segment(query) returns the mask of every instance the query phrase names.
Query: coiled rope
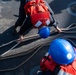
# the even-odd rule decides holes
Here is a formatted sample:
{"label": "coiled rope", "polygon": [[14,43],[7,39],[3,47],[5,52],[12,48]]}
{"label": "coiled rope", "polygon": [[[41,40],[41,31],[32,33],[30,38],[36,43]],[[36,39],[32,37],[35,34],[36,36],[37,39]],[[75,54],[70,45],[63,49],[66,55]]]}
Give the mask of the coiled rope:
{"label": "coiled rope", "polygon": [[[36,51],[35,50],[33,54],[20,64],[17,66],[13,68],[5,69],[1,69],[0,72],[12,71],[17,69],[23,65],[31,59],[41,48],[45,46],[45,45],[45,44],[41,46],[38,45],[38,49]],[[48,44],[46,45],[46,46],[50,45]]]}

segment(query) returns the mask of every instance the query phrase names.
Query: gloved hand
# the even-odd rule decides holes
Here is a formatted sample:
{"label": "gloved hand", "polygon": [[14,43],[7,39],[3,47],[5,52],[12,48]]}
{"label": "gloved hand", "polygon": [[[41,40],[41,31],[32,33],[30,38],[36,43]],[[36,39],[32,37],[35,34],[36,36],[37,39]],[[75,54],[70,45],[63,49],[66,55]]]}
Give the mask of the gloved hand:
{"label": "gloved hand", "polygon": [[57,26],[56,28],[59,33],[63,31]]}
{"label": "gloved hand", "polygon": [[24,38],[23,34],[22,36],[21,34],[19,37],[20,42],[22,42]]}

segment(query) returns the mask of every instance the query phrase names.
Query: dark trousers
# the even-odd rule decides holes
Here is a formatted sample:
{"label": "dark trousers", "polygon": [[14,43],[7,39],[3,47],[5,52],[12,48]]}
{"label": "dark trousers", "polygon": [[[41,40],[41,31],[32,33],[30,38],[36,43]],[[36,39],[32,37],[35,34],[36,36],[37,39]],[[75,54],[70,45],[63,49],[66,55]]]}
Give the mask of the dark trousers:
{"label": "dark trousers", "polygon": [[[15,24],[14,28],[16,29],[18,26],[21,26],[19,33],[21,35],[28,29],[32,27],[32,24],[29,16],[26,18],[25,12],[24,7],[24,5],[29,1],[25,0],[20,0],[19,15],[19,17]],[[26,19],[26,22],[25,20]]]}
{"label": "dark trousers", "polygon": [[24,9],[25,1],[26,0],[20,0],[20,4],[19,11],[19,17],[15,24],[15,27],[20,26],[21,26],[26,16],[25,13]]}

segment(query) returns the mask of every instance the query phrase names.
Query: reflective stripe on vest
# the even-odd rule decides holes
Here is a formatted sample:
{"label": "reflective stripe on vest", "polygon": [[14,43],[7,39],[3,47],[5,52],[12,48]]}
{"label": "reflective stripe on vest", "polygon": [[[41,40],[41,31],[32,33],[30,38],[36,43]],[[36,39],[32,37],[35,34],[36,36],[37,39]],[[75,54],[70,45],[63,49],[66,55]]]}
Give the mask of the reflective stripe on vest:
{"label": "reflective stripe on vest", "polygon": [[46,24],[49,25],[50,24],[50,20],[48,20],[50,19],[46,20]]}
{"label": "reflective stripe on vest", "polygon": [[57,75],[72,75],[74,74],[70,74],[62,70],[60,70]]}
{"label": "reflective stripe on vest", "polygon": [[[39,20],[35,25],[35,27],[40,27],[42,24],[41,20],[40,22]],[[50,20],[48,20],[50,19],[46,20],[46,25],[49,25],[50,24]]]}
{"label": "reflective stripe on vest", "polygon": [[37,27],[41,26],[42,22],[40,21],[38,21],[35,25],[35,27]]}

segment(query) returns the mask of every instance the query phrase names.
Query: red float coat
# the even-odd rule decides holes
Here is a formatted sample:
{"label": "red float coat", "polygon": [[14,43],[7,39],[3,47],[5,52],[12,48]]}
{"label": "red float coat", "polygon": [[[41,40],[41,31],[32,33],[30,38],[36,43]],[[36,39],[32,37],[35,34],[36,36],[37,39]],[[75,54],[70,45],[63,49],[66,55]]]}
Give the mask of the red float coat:
{"label": "red float coat", "polygon": [[60,75],[76,75],[76,57],[75,59],[71,64],[65,65],[60,65],[54,62],[50,56],[46,57],[44,57],[41,59],[40,66],[42,71],[45,71],[50,70],[51,72],[55,72],[56,71],[55,68],[59,67],[61,68],[56,69],[59,71],[55,74]]}
{"label": "red float coat", "polygon": [[30,15],[31,19],[31,21],[34,27],[36,28],[49,25],[51,20],[50,17],[50,11],[49,13],[48,8],[43,0],[33,0],[29,1],[29,2],[25,4],[24,9],[25,9],[25,13],[28,15]]}

